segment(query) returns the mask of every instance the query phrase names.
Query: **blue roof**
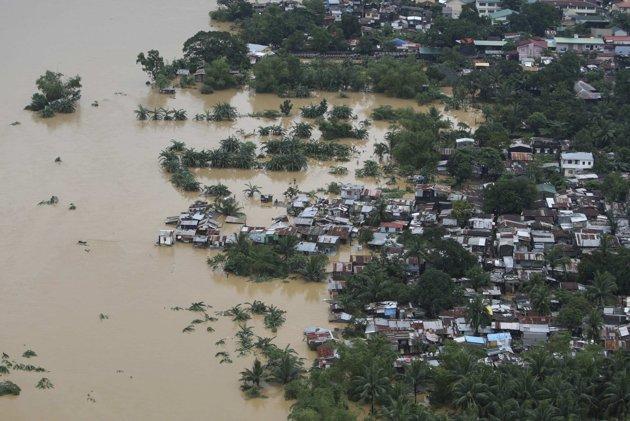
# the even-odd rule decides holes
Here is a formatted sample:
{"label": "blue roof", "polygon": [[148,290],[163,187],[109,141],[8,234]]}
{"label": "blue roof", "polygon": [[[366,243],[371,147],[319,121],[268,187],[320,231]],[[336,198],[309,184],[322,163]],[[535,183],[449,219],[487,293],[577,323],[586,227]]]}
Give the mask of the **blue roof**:
{"label": "blue roof", "polygon": [[402,46],[407,42],[399,38],[395,38],[390,42],[392,43],[396,46],[398,47]]}
{"label": "blue roof", "polygon": [[485,338],[481,337],[471,336],[465,336],[465,341],[468,343],[478,344],[481,345],[485,344],[486,341]]}
{"label": "blue roof", "polygon": [[511,339],[511,334],[508,332],[501,332],[497,333],[489,334],[487,336],[488,341],[497,341]]}

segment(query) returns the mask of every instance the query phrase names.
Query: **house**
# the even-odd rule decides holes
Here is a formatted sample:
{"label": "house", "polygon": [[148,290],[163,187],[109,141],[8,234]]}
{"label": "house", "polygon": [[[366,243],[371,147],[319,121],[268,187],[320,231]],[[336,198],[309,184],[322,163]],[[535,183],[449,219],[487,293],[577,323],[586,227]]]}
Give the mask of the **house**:
{"label": "house", "polygon": [[588,170],[593,168],[594,161],[593,154],[589,152],[565,152],[561,154],[561,168],[565,176],[571,176],[579,172],[584,170]]}
{"label": "house", "polygon": [[317,246],[318,250],[324,253],[329,254],[336,253],[337,249],[340,242],[340,238],[336,236],[332,235],[320,235],[317,239]]}
{"label": "house", "polygon": [[474,146],[475,142],[476,141],[472,138],[459,138],[455,140],[456,144],[456,148],[458,149],[466,147],[470,147]]}
{"label": "house", "polygon": [[251,64],[255,64],[262,58],[268,55],[274,54],[270,46],[258,44],[248,43],[247,45],[248,51],[247,55],[249,59]]}
{"label": "house", "polygon": [[364,189],[364,185],[350,184],[341,184],[341,190],[340,195],[343,200],[358,200],[360,199]]}
{"label": "house", "polygon": [[[502,48],[508,43],[504,40],[474,40],[473,45],[475,46],[476,50],[487,55],[499,55],[503,53]],[[480,67],[488,67],[489,63],[488,66],[477,66]]]}
{"label": "house", "polygon": [[630,56],[630,36],[627,35],[623,36],[604,36],[605,49],[612,52],[617,56],[628,57]]}
{"label": "house", "polygon": [[307,255],[314,254],[318,253],[318,248],[316,243],[310,242],[300,242],[295,246],[295,250],[299,253],[305,254]]}
{"label": "house", "polygon": [[476,0],[475,5],[479,16],[487,16],[491,14],[500,10],[501,8],[501,4],[502,0]]}
{"label": "house", "polygon": [[415,192],[415,196],[416,202],[421,202],[436,201],[440,199],[444,199],[451,193],[451,189],[448,185],[434,184],[420,184],[416,186]]}
{"label": "house", "polygon": [[573,38],[567,37],[553,37],[553,45],[555,45],[556,51],[560,53],[571,51],[579,53],[592,52],[590,51],[602,52],[604,49],[604,40],[601,38],[581,38],[575,35]]}
{"label": "house", "polygon": [[612,5],[611,10],[617,12],[626,13],[626,14],[630,13],[630,1],[622,1]]}
{"label": "house", "polygon": [[461,13],[463,6],[475,3],[475,0],[448,0],[439,2],[445,4],[442,10],[442,14],[449,17],[453,19],[458,19]]}
{"label": "house", "polygon": [[544,51],[548,48],[547,41],[539,38],[532,38],[519,41],[516,45],[520,61],[527,58],[532,59],[538,59],[542,56]]}
{"label": "house", "polygon": [[199,70],[198,68],[194,74],[194,78],[195,82],[199,82],[201,83],[204,81],[206,72],[204,68],[200,68]]}
{"label": "house", "polygon": [[508,17],[512,15],[513,14],[518,14],[518,12],[508,8],[504,9],[501,9],[494,12],[488,14],[488,16],[492,22],[496,24],[497,23],[501,24],[506,22],[508,21]]}
{"label": "house", "polygon": [[594,15],[598,13],[598,8],[596,3],[582,0],[541,0],[542,3],[550,4],[559,9],[563,12],[563,17],[566,19],[577,16],[582,15]]}
{"label": "house", "polygon": [[576,95],[579,99],[591,101],[600,100],[602,97],[600,93],[591,85],[581,80],[579,80],[574,83],[574,90]]}
{"label": "house", "polygon": [[531,142],[532,152],[535,154],[540,154],[557,155],[561,150],[561,142],[557,140],[549,138],[539,137],[532,137]]}

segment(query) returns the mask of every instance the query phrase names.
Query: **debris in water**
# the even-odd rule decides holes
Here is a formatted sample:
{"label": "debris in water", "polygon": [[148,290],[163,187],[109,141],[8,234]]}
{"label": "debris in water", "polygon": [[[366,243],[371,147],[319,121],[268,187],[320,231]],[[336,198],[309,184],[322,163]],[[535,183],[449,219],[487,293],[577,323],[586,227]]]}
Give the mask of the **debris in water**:
{"label": "debris in water", "polygon": [[50,199],[43,201],[41,201],[37,204],[40,205],[53,205],[58,203],[59,201],[58,197],[53,195]]}
{"label": "debris in water", "polygon": [[69,208],[69,210],[76,210],[76,205],[74,203],[70,203]]}
{"label": "debris in water", "polygon": [[59,156],[55,158],[54,162],[57,163],[61,163],[62,161],[60,157]]}
{"label": "debris in water", "polygon": [[40,379],[36,386],[39,389],[49,389],[54,387],[54,386],[51,381],[47,378],[43,377],[45,378]]}
{"label": "debris in water", "polygon": [[18,121],[14,121],[13,123],[10,123],[10,126],[16,126],[22,124]]}
{"label": "debris in water", "polygon": [[107,314],[101,313],[99,314],[99,318],[101,321],[104,320],[109,319],[109,316]]}
{"label": "debris in water", "polygon": [[99,105],[98,101],[94,100],[96,101],[94,101],[90,104],[94,107],[98,107]]}
{"label": "debris in water", "polygon": [[76,243],[79,245],[86,246],[88,245],[87,241],[80,240]]}

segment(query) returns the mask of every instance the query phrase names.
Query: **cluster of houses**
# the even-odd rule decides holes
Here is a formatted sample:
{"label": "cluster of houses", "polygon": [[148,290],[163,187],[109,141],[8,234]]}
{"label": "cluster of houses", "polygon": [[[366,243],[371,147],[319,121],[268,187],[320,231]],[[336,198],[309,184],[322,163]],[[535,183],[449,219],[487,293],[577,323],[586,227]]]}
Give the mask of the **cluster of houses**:
{"label": "cluster of houses", "polygon": [[[607,6],[600,2],[588,0],[539,0],[562,11],[562,22],[558,28],[548,28],[544,38],[529,38],[517,33],[508,33],[499,38],[485,39],[464,38],[459,40],[460,52],[475,58],[475,67],[489,66],[488,58],[502,57],[519,61],[526,69],[535,70],[551,62],[556,54],[571,51],[592,55],[590,64],[608,69],[615,67],[615,58],[626,58],[630,56],[630,35],[621,28],[612,25],[611,13],[630,13],[629,1],[614,2]],[[413,33],[426,31],[431,28],[434,17],[435,1],[399,2],[395,1],[369,2],[358,0],[325,0],[325,25],[341,21],[342,14],[351,14],[357,17],[361,26],[361,33],[365,35],[386,24],[401,34],[387,45],[377,46],[381,51],[392,50],[403,55],[411,54],[427,58],[440,54],[441,50],[430,45],[422,45],[404,38],[414,38]],[[444,15],[458,20],[464,6],[474,5],[479,15],[489,18],[493,25],[505,25],[511,15],[519,13],[509,8],[502,0],[439,0]],[[272,4],[279,5],[287,10],[302,6],[293,0],[283,1],[256,2],[254,7],[261,9]],[[558,36],[557,32],[577,26],[590,29],[590,35]],[[252,46],[250,46],[250,58],[255,62],[263,52],[269,54],[268,46]],[[359,39],[349,39],[349,47],[357,48]]]}

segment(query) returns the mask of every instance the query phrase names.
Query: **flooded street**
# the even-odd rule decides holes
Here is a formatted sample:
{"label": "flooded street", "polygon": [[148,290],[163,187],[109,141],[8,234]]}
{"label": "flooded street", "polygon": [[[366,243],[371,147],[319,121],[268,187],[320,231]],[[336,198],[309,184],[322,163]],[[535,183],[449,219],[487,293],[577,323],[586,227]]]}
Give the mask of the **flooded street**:
{"label": "flooded street", "polygon": [[[206,265],[206,252],[183,245],[162,249],[153,245],[157,230],[163,227],[164,217],[184,210],[195,196],[176,191],[158,164],[158,153],[174,138],[196,148],[211,148],[239,129],[249,132],[271,121],[243,118],[234,123],[136,121],[133,112],[138,104],[187,109],[189,118],[221,101],[229,101],[242,114],[278,107],[282,99],[233,89],[204,97],[194,90],[179,92],[175,98],[154,94],[144,83],[147,79],[135,62],[136,53],[156,47],[168,59],[180,54],[182,43],[198,30],[210,28],[208,13],[215,3],[198,0],[177,1],[65,0],[50,2],[0,0],[0,50],[3,61],[0,110],[0,263],[0,350],[17,359],[28,348],[39,355],[27,362],[47,368],[48,373],[13,372],[7,377],[23,389],[19,397],[0,397],[0,420],[151,419],[277,420],[286,418],[290,406],[277,390],[269,389],[268,399],[245,400],[238,388],[238,374],[253,358],[234,359],[234,364],[219,365],[214,341],[233,336],[236,325],[225,317],[215,324],[216,332],[181,333],[194,314],[170,311],[170,307],[202,300],[219,310],[257,299],[287,310],[287,323],[278,331],[278,345],[292,344],[304,357],[309,355],[301,334],[305,326],[327,325],[326,286],[296,280],[255,283],[214,272]],[[380,121],[371,128],[369,140],[353,142],[363,153],[345,165],[351,170],[346,177],[329,176],[327,166],[312,163],[308,172],[294,174],[228,170],[196,171],[202,184],[226,183],[242,203],[249,225],[269,225],[271,217],[284,213],[283,208],[263,208],[258,201],[247,200],[241,190],[250,181],[278,198],[294,178],[302,190],[314,190],[332,181],[353,181],[357,160],[372,159],[372,144],[386,133],[388,125]],[[44,120],[23,109],[35,89],[35,79],[47,69],[82,77],[82,98],[77,112]],[[333,93],[324,95],[331,101],[351,105],[363,120],[376,105],[410,106],[414,103],[358,93],[341,100]],[[34,386],[43,375],[54,383],[54,389],[38,390]],[[56,206],[36,206],[53,195],[60,197]],[[294,116],[298,107],[320,99],[294,100]],[[258,322],[255,333],[269,336]],[[70,201],[78,207],[74,212],[67,209]],[[89,106],[96,99],[100,107]],[[110,318],[99,320],[101,312]]]}

